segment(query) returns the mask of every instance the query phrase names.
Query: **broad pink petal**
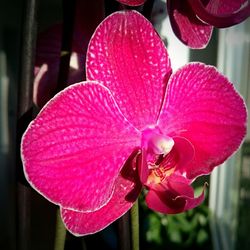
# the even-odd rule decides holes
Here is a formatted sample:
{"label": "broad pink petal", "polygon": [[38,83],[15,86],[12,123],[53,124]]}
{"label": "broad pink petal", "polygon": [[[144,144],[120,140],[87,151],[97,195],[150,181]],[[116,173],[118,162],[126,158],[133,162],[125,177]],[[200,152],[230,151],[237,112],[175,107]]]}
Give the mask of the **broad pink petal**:
{"label": "broad pink petal", "polygon": [[162,213],[173,214],[183,212],[187,210],[191,209],[201,204],[204,199],[204,190],[199,196],[195,198],[193,188],[188,184],[188,180],[183,177],[174,174],[165,180],[165,183],[160,183],[162,184],[155,185],[154,189],[150,189],[146,197],[146,202],[149,208]]}
{"label": "broad pink petal", "polygon": [[68,230],[72,233],[77,236],[81,236],[98,232],[106,227],[121,216],[130,209],[136,200],[141,190],[141,185],[138,176],[137,170],[134,168],[132,168],[133,164],[132,161],[135,161],[135,158],[130,158],[126,163],[115,183],[115,188],[114,193],[111,199],[105,206],[100,209],[96,211],[87,213],[83,213],[65,209],[61,209],[62,218]]}
{"label": "broad pink petal", "polygon": [[167,3],[169,16],[172,28],[176,36],[185,44],[191,48],[196,49],[201,49],[207,46],[211,36],[213,27],[204,23],[199,19],[193,11],[189,4],[186,0],[168,0]]}
{"label": "broad pink petal", "polygon": [[89,45],[87,57],[87,78],[90,80],[97,80],[101,82],[111,90],[121,110],[126,118],[135,126],[139,129],[143,128],[147,125],[156,123],[166,86],[167,81],[171,72],[169,57],[163,43],[153,28],[149,21],[136,11],[123,11],[117,12],[111,15],[104,20],[97,29],[92,38]]}
{"label": "broad pink petal", "polygon": [[126,5],[131,6],[138,6],[144,4],[144,2],[147,0],[116,0],[119,2]]}
{"label": "broad pink petal", "polygon": [[140,134],[121,114],[109,90],[101,85],[94,82],[83,82],[74,85],[61,92],[47,104],[34,121],[29,126],[22,139],[21,151],[26,178],[35,189],[51,201],[66,208],[82,211],[94,211],[107,203],[113,191],[114,183],[124,163],[136,146],[140,145]]}
{"label": "broad pink petal", "polygon": [[220,164],[224,161],[234,152],[238,149],[246,133],[246,108],[244,102],[229,81],[212,66],[207,66],[201,63],[193,63],[185,66],[175,73],[170,79],[166,94],[166,99],[159,117],[159,127],[167,136],[180,136],[186,138],[194,147],[195,152],[194,159],[180,171],[186,174],[188,178],[192,179],[200,175],[210,173],[214,167]]}

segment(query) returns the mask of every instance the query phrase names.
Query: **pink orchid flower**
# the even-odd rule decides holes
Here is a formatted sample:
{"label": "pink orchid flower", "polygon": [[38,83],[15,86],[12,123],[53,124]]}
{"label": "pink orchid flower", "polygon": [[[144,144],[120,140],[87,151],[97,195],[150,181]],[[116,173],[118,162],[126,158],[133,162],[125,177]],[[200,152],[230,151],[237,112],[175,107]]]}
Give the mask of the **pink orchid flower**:
{"label": "pink orchid flower", "polygon": [[[199,0],[167,0],[167,8],[172,28],[176,36],[186,45],[194,49],[201,49],[206,47],[209,42],[214,27],[221,28],[230,27],[243,21],[250,16],[250,4],[248,0],[209,0],[205,1]],[[120,2],[127,5],[134,6],[142,5],[147,0],[117,0]]]}
{"label": "pink orchid flower", "polygon": [[179,213],[198,206],[204,200],[204,191],[196,198],[191,183],[199,176],[208,174],[238,149],[246,133],[246,110],[243,100],[228,80],[213,67],[198,63],[190,63],[172,74],[169,58],[165,46],[149,21],[135,11],[125,11],[112,14],[99,25],[90,41],[87,54],[86,69],[86,81],[74,84],[62,91],[46,104],[37,117],[29,126],[22,139],[21,151],[25,175],[31,186],[49,200],[60,206],[62,218],[68,230],[76,235],[85,235],[100,231],[128,211],[136,201],[143,185],[147,189],[146,202],[151,209],[164,213]]}

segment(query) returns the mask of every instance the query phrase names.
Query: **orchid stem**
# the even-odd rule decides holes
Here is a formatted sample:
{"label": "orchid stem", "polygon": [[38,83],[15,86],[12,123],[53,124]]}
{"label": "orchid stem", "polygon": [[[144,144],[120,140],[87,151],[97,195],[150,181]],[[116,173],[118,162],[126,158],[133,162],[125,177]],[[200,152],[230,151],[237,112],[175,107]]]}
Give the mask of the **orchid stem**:
{"label": "orchid stem", "polygon": [[66,229],[62,221],[60,214],[60,209],[57,210],[56,221],[56,228],[55,237],[54,250],[64,250],[66,234]]}
{"label": "orchid stem", "polygon": [[131,223],[131,245],[132,243],[131,249],[134,250],[139,250],[139,210],[138,199],[133,206],[130,211]]}

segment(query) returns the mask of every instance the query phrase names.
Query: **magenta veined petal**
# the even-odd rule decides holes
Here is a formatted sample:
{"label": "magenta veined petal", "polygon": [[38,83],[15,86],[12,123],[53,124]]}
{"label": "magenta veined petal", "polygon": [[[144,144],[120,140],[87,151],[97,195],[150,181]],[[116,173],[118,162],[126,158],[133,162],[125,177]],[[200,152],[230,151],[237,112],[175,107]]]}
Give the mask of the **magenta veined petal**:
{"label": "magenta veined petal", "polygon": [[186,138],[194,147],[195,155],[191,163],[183,167],[180,171],[185,174],[190,180],[200,175],[210,173],[214,167],[220,164],[224,161],[234,152],[238,149],[246,133],[246,121],[247,117],[246,108],[243,100],[228,80],[212,66],[207,66],[201,63],[191,63],[178,70],[170,79],[167,89],[165,102],[159,118],[159,126],[164,133],[170,136],[180,136]]}
{"label": "magenta veined petal", "polygon": [[149,21],[136,11],[123,11],[112,14],[103,21],[96,30],[89,44],[87,56],[87,79],[92,80],[96,80],[109,88],[122,112],[127,119],[136,127],[140,130],[149,124],[155,124],[157,119],[165,91],[167,81],[171,73],[170,61],[165,46]]}
{"label": "magenta veined petal", "polygon": [[162,183],[157,185],[155,185],[154,189],[150,189],[146,197],[146,202],[149,208],[156,211],[163,213],[172,214],[180,213],[193,208],[201,204],[204,199],[204,190],[198,197],[194,197],[194,191],[192,187],[188,184],[188,180],[184,177],[173,174]]}
{"label": "magenta veined petal", "polygon": [[61,208],[61,213],[63,221],[65,224],[67,229],[73,234],[77,236],[81,236],[95,233],[103,229],[120,217],[130,209],[138,197],[142,187],[138,177],[137,170],[134,165],[136,159],[133,153],[126,163],[117,179],[116,180],[114,192],[112,197],[108,203],[100,209],[96,211],[88,213],[74,211]]}
{"label": "magenta veined petal", "polygon": [[21,149],[24,171],[27,179],[34,188],[49,200],[65,208],[81,211],[93,211],[106,204],[111,197],[113,190],[115,181],[124,163],[136,146],[140,145],[140,134],[121,114],[109,90],[100,84],[93,82],[84,82],[75,84],[61,92],[45,106],[34,121],[29,126],[22,139]]}
{"label": "magenta veined petal", "polygon": [[230,0],[210,0],[207,6],[204,6],[201,0],[187,0],[191,5],[193,10],[199,18],[205,22],[218,28],[224,28],[232,26],[242,22],[250,16],[250,5],[249,1],[245,0],[234,1]]}
{"label": "magenta veined petal", "polygon": [[185,0],[168,0],[167,5],[169,16],[172,28],[175,34],[183,43],[191,48],[196,49],[201,49],[207,46],[212,34],[213,28],[209,25],[203,22],[198,18],[197,18],[196,14],[192,9],[189,3]]}
{"label": "magenta veined petal", "polygon": [[131,6],[138,6],[144,4],[146,0],[116,0],[119,2],[126,5]]}

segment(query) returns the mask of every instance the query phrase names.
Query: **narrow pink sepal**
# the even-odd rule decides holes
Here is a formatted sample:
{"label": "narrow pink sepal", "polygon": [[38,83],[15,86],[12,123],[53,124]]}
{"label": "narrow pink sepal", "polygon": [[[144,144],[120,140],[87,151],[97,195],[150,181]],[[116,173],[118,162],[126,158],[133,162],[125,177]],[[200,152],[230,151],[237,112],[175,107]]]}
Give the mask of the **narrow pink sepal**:
{"label": "narrow pink sepal", "polygon": [[190,164],[182,168],[181,172],[191,179],[203,174],[209,174],[213,168],[223,162],[233,153],[238,149],[246,133],[246,124],[247,114],[244,102],[240,95],[235,91],[233,84],[213,67],[205,65],[201,63],[192,63],[185,66],[172,75],[169,82],[166,93],[166,99],[159,117],[159,126],[162,131],[169,136],[178,136],[186,138],[194,147],[195,154],[193,159]]}
{"label": "narrow pink sepal", "polygon": [[203,202],[204,198],[204,188],[202,193],[198,197],[194,197],[194,192],[193,188],[189,185],[189,181],[184,177],[173,174],[169,177],[162,183],[154,186],[154,188],[149,190],[148,195],[147,193],[146,200],[147,206],[153,210],[163,213],[169,214],[173,214],[180,213],[193,208],[199,205]]}
{"label": "narrow pink sepal", "polygon": [[167,81],[171,72],[170,61],[165,46],[149,21],[136,11],[121,11],[113,14],[106,18],[99,26],[96,30],[89,44],[87,56],[87,79],[101,82],[110,89],[121,110],[124,115],[133,125],[139,129],[143,128],[149,124],[155,124],[163,98]]}
{"label": "narrow pink sepal", "polygon": [[116,0],[119,2],[126,5],[131,6],[138,6],[144,4],[146,0]]}
{"label": "narrow pink sepal", "polygon": [[132,154],[130,158],[129,158],[116,181],[115,185],[115,189],[112,197],[108,203],[100,209],[96,211],[87,213],[74,211],[61,208],[61,213],[63,221],[66,227],[70,232],[76,236],[81,236],[95,233],[103,229],[116,220],[129,210],[132,206],[136,200],[140,192],[142,187],[138,175],[137,170],[134,166],[136,160]]}
{"label": "narrow pink sepal", "polygon": [[115,181],[124,163],[136,146],[140,145],[140,134],[121,114],[109,90],[100,84],[93,82],[82,82],[71,86],[61,92],[45,106],[34,121],[29,126],[22,139],[21,150],[24,169],[27,179],[34,188],[48,199],[53,202],[63,207],[80,211],[94,211],[107,203],[112,194]]}
{"label": "narrow pink sepal", "polygon": [[169,16],[172,28],[175,34],[183,43],[191,48],[196,49],[201,49],[206,47],[211,37],[212,31],[213,31],[213,27],[209,25],[202,22],[195,14],[187,1],[179,0],[168,0],[167,3]]}

